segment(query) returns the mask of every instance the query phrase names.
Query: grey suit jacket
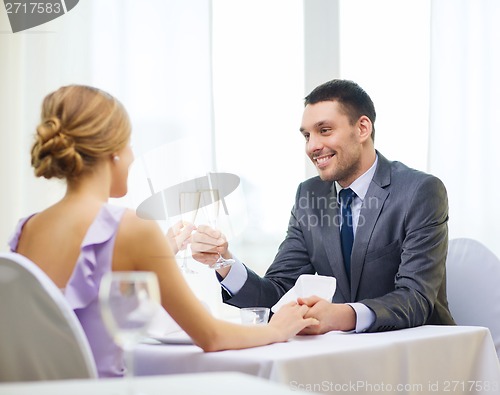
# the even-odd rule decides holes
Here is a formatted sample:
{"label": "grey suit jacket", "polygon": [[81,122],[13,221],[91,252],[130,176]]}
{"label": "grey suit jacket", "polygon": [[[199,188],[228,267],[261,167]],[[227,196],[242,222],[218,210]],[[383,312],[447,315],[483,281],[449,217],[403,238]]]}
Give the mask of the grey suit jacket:
{"label": "grey suit jacket", "polygon": [[299,185],[286,236],[279,249],[274,261],[262,279],[247,267],[248,279],[240,291],[232,296],[223,290],[223,298],[226,303],[239,307],[252,306],[272,306],[290,289],[301,274],[315,274],[333,276],[337,279],[337,288],[333,298],[335,303],[362,302],[375,313],[375,321],[368,331],[383,331],[417,326],[427,324],[455,324],[447,305],[445,265],[448,242],[448,202],[445,187],[438,178],[410,168],[399,162],[390,162],[378,152],[379,159],[377,168],[362,205],[351,258],[351,279],[349,283],[344,267],[340,241],[340,213],[334,183],[323,181],[318,177],[307,180]]}

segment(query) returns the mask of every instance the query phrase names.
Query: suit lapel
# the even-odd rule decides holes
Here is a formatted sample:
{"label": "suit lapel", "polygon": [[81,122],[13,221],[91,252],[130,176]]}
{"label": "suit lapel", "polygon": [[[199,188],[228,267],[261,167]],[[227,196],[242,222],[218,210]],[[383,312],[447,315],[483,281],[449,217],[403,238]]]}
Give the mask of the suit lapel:
{"label": "suit lapel", "polygon": [[370,240],[374,229],[385,202],[390,193],[384,188],[390,184],[390,162],[378,152],[379,160],[377,168],[369,187],[361,208],[356,234],[354,241],[351,259],[351,280],[350,301],[356,300],[356,296],[358,289],[368,246]]}

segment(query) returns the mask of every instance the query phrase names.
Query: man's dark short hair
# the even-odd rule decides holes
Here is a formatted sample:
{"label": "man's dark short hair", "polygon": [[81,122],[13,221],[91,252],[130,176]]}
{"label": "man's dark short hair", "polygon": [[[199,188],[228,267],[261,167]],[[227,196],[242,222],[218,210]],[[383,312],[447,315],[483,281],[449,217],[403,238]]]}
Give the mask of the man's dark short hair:
{"label": "man's dark short hair", "polygon": [[371,120],[373,128],[371,137],[374,142],[375,130],[374,124],[376,117],[375,107],[369,95],[357,84],[351,80],[334,79],[316,87],[310,94],[306,96],[304,105],[313,104],[325,101],[338,101],[353,126],[361,116],[365,115]]}

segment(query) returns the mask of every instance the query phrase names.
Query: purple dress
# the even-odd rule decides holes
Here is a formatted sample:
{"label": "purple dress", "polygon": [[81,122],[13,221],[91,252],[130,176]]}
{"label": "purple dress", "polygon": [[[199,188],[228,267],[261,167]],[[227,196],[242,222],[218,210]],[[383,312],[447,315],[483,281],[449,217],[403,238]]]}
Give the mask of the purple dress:
{"label": "purple dress", "polygon": [[[88,338],[95,360],[99,377],[110,377],[123,376],[124,370],[123,352],[114,342],[108,333],[101,318],[98,299],[98,292],[102,276],[111,270],[114,244],[118,227],[126,208],[104,204],[93,222],[90,226],[83,240],[78,259],[64,292],[66,298],[78,317]],[[29,216],[19,221],[14,234],[9,243],[11,251],[16,252],[23,225],[33,216]]]}

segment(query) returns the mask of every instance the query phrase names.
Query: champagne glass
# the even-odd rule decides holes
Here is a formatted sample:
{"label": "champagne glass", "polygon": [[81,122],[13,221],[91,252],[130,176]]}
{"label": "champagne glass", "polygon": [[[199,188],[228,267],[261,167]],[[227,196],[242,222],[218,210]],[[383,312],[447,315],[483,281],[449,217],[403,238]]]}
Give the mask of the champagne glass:
{"label": "champagne glass", "polygon": [[[179,202],[182,220],[190,223],[194,223],[198,210],[200,203],[200,194],[199,190],[194,192],[180,192],[179,197]],[[184,273],[189,274],[196,274],[197,272],[188,267],[187,263],[188,255],[188,246],[182,250],[182,260],[181,269]]]}
{"label": "champagne glass", "polygon": [[130,380],[134,372],[133,349],[145,332],[160,305],[160,294],[157,276],[154,272],[126,271],[122,272],[108,272],[102,278],[99,291],[99,301],[102,318],[106,328],[114,340],[124,351],[125,363],[125,378],[129,380],[130,393],[134,393]]}
{"label": "champagne glass", "polygon": [[[208,220],[211,227],[215,229],[217,228],[217,221],[219,216],[221,203],[219,191],[220,190],[212,188],[210,189],[200,191],[201,195],[201,205],[205,211]],[[235,259],[229,259],[223,258],[219,252],[219,257],[214,264],[208,266],[213,269],[218,269],[230,266],[235,263]]]}

